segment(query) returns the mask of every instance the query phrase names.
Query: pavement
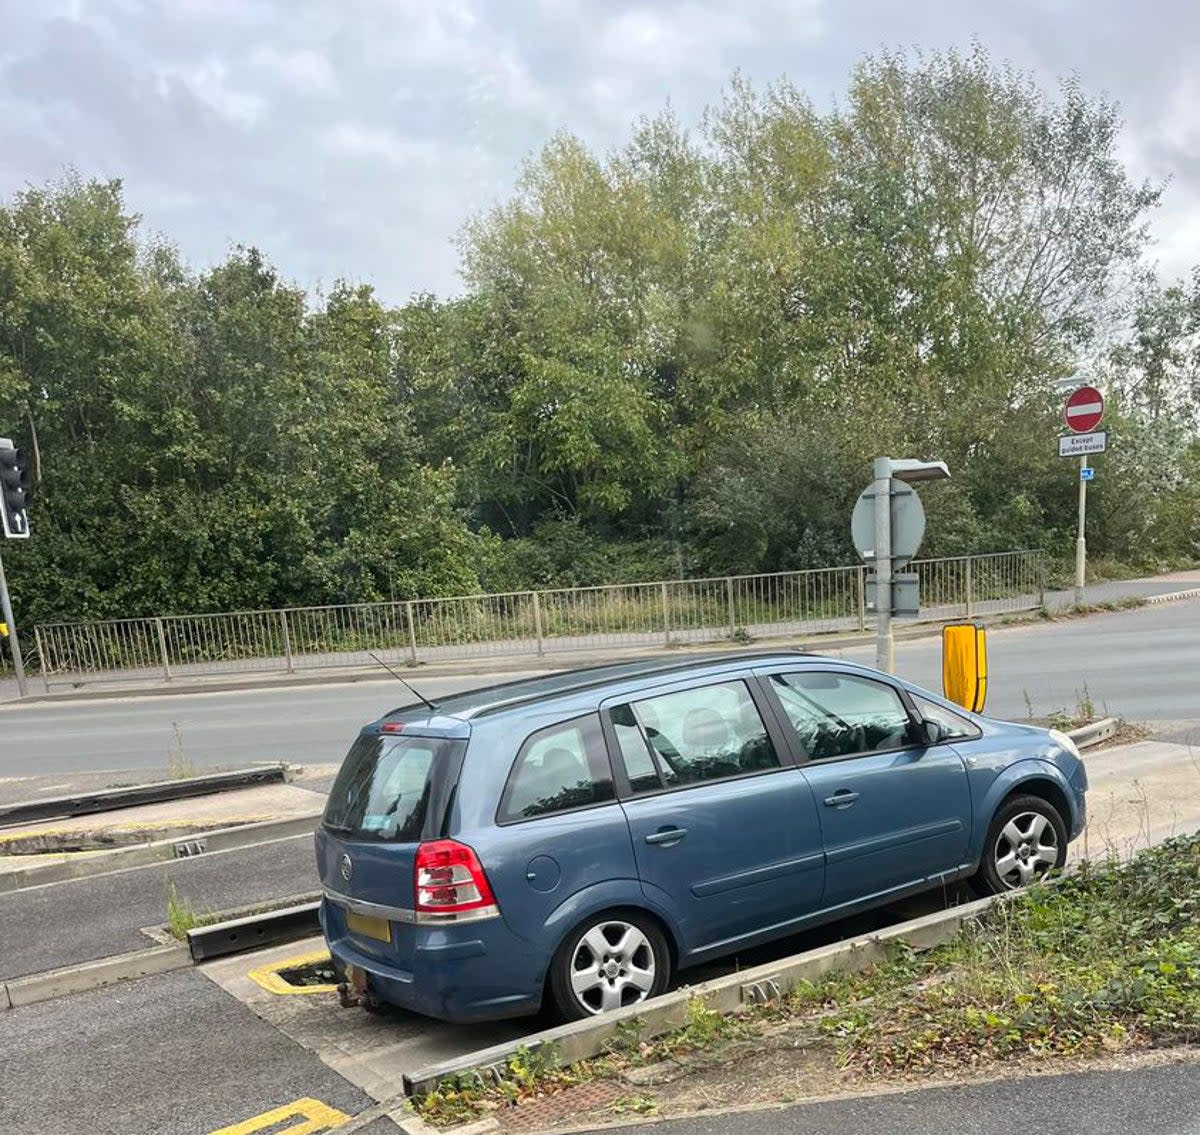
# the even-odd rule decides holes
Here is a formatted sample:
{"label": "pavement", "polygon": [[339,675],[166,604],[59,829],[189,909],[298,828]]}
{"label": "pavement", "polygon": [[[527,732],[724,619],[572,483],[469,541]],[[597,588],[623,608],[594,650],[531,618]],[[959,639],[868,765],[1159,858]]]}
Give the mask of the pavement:
{"label": "pavement", "polygon": [[1141,1135],[1200,1135],[1200,1064],[1183,1062],[1138,1069],[1039,1076],[919,1090],[655,1123],[655,1135],[1013,1135],[1014,1131],[1077,1135],[1126,1132]]}
{"label": "pavement", "polygon": [[178,895],[199,913],[232,909],[317,891],[312,835],[307,835],[236,849],[0,894],[0,981],[141,948],[154,944],[140,929],[166,922],[168,885],[174,882]]}
{"label": "pavement", "polygon": [[[108,768],[165,770],[169,753],[180,752],[196,769],[277,760],[306,765],[337,765],[361,724],[412,698],[393,678],[379,681],[105,700],[0,705],[0,779],[40,774],[62,776]],[[1193,675],[1200,671],[1200,602],[1200,598],[1118,612],[992,629],[989,633],[990,686],[987,713],[1017,720],[1075,708],[1088,696],[1097,708],[1132,720],[1171,724],[1178,739],[1185,740],[1200,722],[1200,700]],[[941,645],[937,637],[897,642],[897,672],[933,690],[941,689]],[[546,672],[534,669],[500,674],[415,675],[410,679],[428,696],[435,699],[459,690]],[[874,647],[865,644],[826,653],[874,664]]]}
{"label": "pavement", "polygon": [[[0,1034],[0,1130],[7,1135],[61,1135],[68,1132],[95,1135],[203,1135],[301,1099],[313,1099],[346,1115],[354,1115],[373,1103],[368,1096],[196,972],[185,971],[118,985],[6,1012]],[[396,1131],[394,1126],[379,1125],[375,1131]]]}

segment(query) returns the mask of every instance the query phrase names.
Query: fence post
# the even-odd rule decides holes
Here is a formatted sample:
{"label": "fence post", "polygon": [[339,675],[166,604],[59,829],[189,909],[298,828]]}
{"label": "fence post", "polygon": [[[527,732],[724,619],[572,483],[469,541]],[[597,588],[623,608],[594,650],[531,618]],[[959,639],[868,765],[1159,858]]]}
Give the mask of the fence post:
{"label": "fence post", "polygon": [[537,653],[539,657],[544,655],[543,632],[541,613],[540,597],[537,591],[531,592],[533,608]]}
{"label": "fence post", "polygon": [[418,661],[413,610],[413,601],[406,601],[406,616],[409,644],[409,648],[410,664],[415,666]]}
{"label": "fence post", "polygon": [[287,673],[295,673],[289,625],[286,610],[282,609],[279,612],[285,658],[285,667]]}
{"label": "fence post", "polygon": [[857,571],[857,603],[858,625],[859,631],[865,633],[866,629],[866,565],[860,565]]}
{"label": "fence post", "polygon": [[725,579],[729,626],[729,634],[731,639],[736,639],[736,631],[737,627],[736,620],[733,581],[732,577],[726,577]]}
{"label": "fence post", "polygon": [[35,647],[37,652],[39,667],[43,681],[44,689],[46,693],[50,692],[49,680],[48,679],[49,669],[48,662],[43,643],[40,627],[34,626]]}
{"label": "fence post", "polygon": [[663,619],[664,639],[665,645],[670,645],[671,640],[670,633],[669,606],[668,585],[665,580],[660,584],[661,590],[661,598]]}
{"label": "fence post", "polygon": [[965,580],[965,618],[970,619],[972,615],[973,599],[973,557],[969,555],[966,557]]}
{"label": "fence post", "polygon": [[1035,555],[1034,569],[1036,574],[1039,591],[1039,608],[1045,608],[1046,572],[1046,555],[1044,550],[1039,550]]}
{"label": "fence post", "polygon": [[164,675],[165,680],[169,682],[172,678],[163,624],[163,619],[156,617],[154,620],[160,652]]}

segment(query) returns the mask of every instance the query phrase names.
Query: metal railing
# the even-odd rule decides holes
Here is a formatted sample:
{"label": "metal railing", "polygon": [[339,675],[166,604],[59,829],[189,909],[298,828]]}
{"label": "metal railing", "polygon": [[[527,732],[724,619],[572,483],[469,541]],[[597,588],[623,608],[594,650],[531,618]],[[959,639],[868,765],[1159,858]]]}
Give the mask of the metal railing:
{"label": "metal railing", "polygon": [[[415,664],[457,659],[701,643],[867,630],[870,613],[866,605],[866,568],[862,565],[827,569],[388,602],[41,625],[35,629],[36,654],[45,684],[183,677],[242,672],[283,672],[371,664],[370,651],[390,662]],[[921,620],[932,621],[1036,608],[1044,598],[1045,561],[1041,552],[1017,552],[915,561],[907,569],[920,575]]]}

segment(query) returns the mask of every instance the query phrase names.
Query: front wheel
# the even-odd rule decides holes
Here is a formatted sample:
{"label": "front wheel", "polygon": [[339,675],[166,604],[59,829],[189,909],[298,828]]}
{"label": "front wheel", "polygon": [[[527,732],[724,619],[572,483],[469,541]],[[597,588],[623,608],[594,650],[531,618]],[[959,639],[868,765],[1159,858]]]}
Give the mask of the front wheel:
{"label": "front wheel", "polygon": [[551,963],[550,992],[556,1008],[565,1020],[575,1020],[598,1015],[641,1002],[665,991],[670,978],[670,954],[663,933],[652,920],[636,911],[616,911],[594,917],[578,926],[562,944]]}
{"label": "front wheel", "polygon": [[1028,885],[1046,875],[1050,870],[1062,868],[1066,859],[1068,839],[1066,825],[1057,809],[1042,798],[1033,796],[1017,796],[1007,801],[996,814],[989,827],[976,886],[985,893],[1000,893]]}

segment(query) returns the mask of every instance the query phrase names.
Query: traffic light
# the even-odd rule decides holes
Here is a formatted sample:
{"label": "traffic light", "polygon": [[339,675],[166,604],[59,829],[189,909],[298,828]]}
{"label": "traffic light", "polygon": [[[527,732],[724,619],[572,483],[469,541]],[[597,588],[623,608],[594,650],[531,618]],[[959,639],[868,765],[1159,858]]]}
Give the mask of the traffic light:
{"label": "traffic light", "polygon": [[30,499],[30,476],[28,467],[21,454],[8,439],[0,439],[0,525],[6,538],[29,538],[27,509]]}

